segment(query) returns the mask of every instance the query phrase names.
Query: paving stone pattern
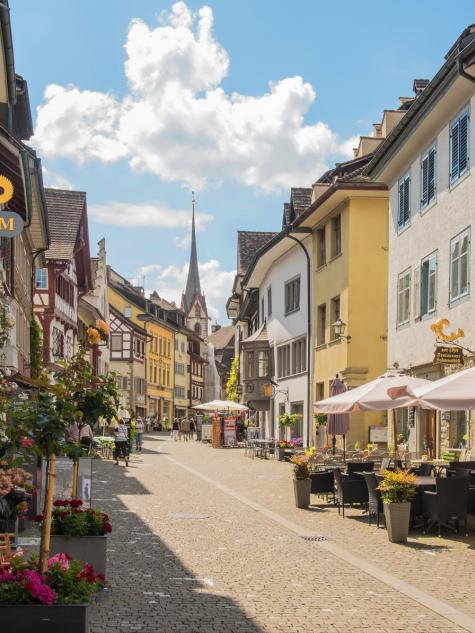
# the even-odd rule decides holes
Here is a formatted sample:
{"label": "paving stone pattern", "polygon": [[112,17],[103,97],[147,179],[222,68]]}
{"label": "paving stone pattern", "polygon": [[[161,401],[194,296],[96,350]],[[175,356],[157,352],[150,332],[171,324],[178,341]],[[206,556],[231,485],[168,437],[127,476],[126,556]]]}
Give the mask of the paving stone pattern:
{"label": "paving stone pattern", "polygon": [[345,520],[325,504],[301,511],[294,507],[290,464],[247,458],[241,449],[218,450],[195,442],[173,442],[160,435],[147,436],[142,454],[134,455],[128,468],[107,462],[95,461],[96,504],[110,515],[115,530],[109,539],[108,586],[91,608],[90,633],[278,633],[380,633],[388,631],[395,633],[460,633],[467,631],[321,548],[316,541],[307,540],[186,469],[191,468],[298,525],[333,542],[437,597],[449,601],[469,614],[475,614],[474,539],[423,537],[415,538],[406,546],[389,544],[385,530],[367,526],[358,510],[351,510]]}

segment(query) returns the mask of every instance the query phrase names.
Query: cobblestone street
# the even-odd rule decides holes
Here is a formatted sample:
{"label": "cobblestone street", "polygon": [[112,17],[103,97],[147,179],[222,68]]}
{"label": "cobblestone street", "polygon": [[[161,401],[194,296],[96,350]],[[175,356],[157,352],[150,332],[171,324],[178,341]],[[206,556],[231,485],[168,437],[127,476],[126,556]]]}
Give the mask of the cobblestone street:
{"label": "cobblestone street", "polygon": [[95,475],[97,506],[110,514],[115,529],[109,542],[108,585],[91,610],[91,633],[125,632],[248,633],[292,631],[332,633],[397,631],[414,633],[475,631],[474,580],[474,539],[419,537],[403,547],[389,544],[385,530],[367,526],[359,511],[350,511],[347,519],[339,518],[334,508],[313,505],[308,511],[294,509],[290,468],[286,463],[246,459],[242,450],[216,450],[195,442],[172,442],[161,436],[149,436],[143,454],[134,456],[128,469],[97,461]]}

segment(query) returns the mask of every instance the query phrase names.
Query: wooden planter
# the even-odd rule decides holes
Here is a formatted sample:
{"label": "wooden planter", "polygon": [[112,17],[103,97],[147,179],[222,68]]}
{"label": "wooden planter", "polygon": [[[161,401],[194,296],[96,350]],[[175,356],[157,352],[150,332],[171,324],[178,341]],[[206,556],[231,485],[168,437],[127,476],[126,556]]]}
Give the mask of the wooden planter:
{"label": "wooden planter", "polygon": [[410,502],[404,502],[400,503],[384,503],[384,512],[388,535],[389,541],[394,543],[407,542],[409,528],[411,504]]}
{"label": "wooden planter", "polygon": [[1,633],[88,633],[88,615],[87,604],[79,605],[0,605]]}
{"label": "wooden planter", "polygon": [[304,509],[309,507],[310,501],[311,478],[299,480],[295,479],[293,481],[294,487],[294,491],[296,507]]}
{"label": "wooden planter", "polygon": [[84,563],[88,563],[92,565],[96,573],[100,573],[106,576],[107,542],[107,536],[75,536],[71,537],[60,535],[52,535],[50,545],[50,556],[60,553],[65,553],[72,557]]}

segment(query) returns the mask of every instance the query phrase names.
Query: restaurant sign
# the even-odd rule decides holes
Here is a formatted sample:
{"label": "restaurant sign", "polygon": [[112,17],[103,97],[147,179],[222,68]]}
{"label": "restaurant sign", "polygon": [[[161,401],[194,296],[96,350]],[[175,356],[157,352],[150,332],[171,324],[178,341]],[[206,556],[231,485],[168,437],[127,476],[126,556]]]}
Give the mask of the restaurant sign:
{"label": "restaurant sign", "polygon": [[463,365],[464,363],[463,351],[461,348],[453,346],[437,346],[435,351],[434,360],[434,364],[455,365]]}
{"label": "restaurant sign", "polygon": [[[0,237],[9,237],[11,238],[21,233],[24,227],[24,222],[20,215],[10,210],[2,210],[0,213]],[[2,190],[0,194],[0,205],[3,205],[7,203],[12,199],[14,191],[13,185],[7,177],[0,175],[0,189]]]}

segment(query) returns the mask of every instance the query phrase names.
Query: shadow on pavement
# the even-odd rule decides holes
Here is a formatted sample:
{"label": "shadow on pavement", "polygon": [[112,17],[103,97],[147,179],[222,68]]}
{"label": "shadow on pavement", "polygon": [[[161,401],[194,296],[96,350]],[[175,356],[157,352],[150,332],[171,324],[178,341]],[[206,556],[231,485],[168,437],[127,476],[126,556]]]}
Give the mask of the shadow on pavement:
{"label": "shadow on pavement", "polygon": [[196,578],[181,562],[178,555],[165,544],[138,515],[130,511],[117,496],[128,495],[150,495],[149,491],[134,477],[129,469],[106,462],[96,462],[94,466],[95,496],[99,499],[108,499],[97,503],[97,507],[109,514],[113,527],[113,532],[108,539],[107,586],[90,610],[90,622],[89,633],[128,633],[134,631],[145,633],[263,633],[262,629],[232,600],[211,592],[212,580],[204,578]]}

